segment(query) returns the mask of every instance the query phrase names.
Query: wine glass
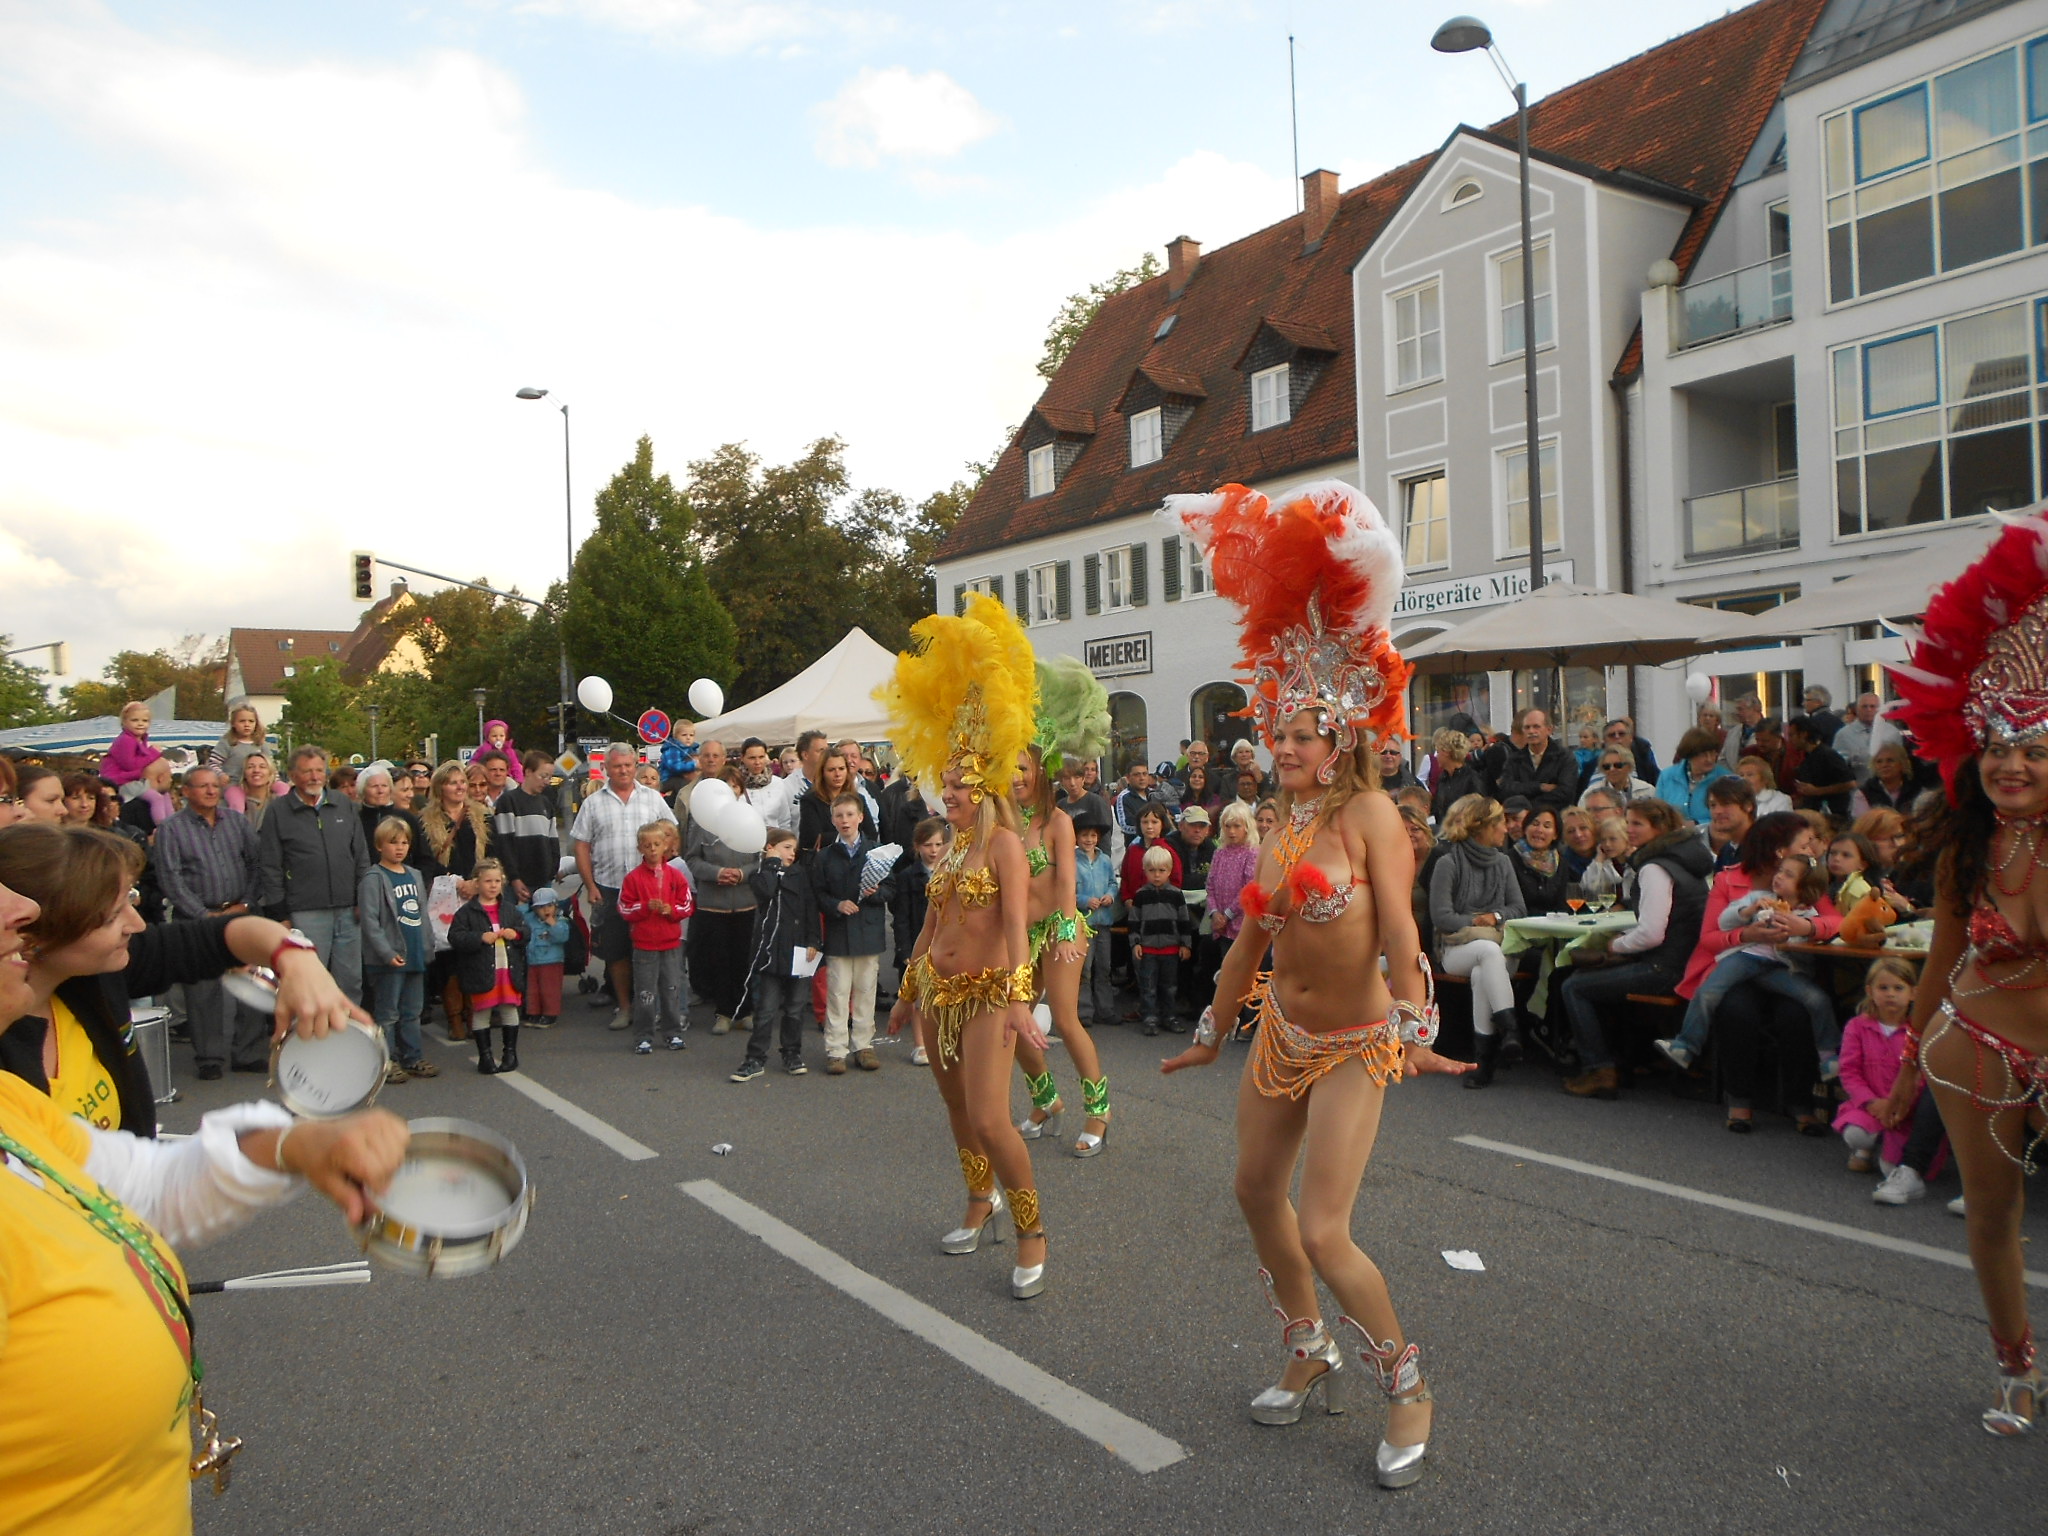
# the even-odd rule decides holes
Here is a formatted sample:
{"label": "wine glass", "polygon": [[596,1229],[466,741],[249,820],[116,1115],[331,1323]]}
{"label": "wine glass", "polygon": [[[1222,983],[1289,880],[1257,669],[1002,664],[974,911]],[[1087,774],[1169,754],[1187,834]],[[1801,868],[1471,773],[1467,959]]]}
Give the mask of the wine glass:
{"label": "wine glass", "polygon": [[1611,890],[1606,890],[1595,894],[1592,899],[1592,905],[1596,914],[1604,914],[1613,908],[1616,900],[1616,893]]}
{"label": "wine glass", "polygon": [[1586,903],[1582,888],[1577,882],[1567,883],[1565,897],[1566,905],[1575,916],[1579,913]]}

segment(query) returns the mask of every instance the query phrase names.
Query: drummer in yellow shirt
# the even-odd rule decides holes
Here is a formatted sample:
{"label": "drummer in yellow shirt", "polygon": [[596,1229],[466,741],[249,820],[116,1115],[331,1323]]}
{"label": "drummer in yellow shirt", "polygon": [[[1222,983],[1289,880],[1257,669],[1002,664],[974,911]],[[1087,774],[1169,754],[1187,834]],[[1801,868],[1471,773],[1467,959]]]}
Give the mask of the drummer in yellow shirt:
{"label": "drummer in yellow shirt", "polygon": [[[189,1141],[159,1142],[89,1125],[18,1077],[0,1074],[0,1405],[0,1536],[185,1536],[192,1528],[189,1489],[194,1445],[188,1422],[198,1376],[184,1275],[172,1246],[216,1237],[311,1182],[356,1222],[368,1212],[368,1191],[385,1189],[403,1158],[408,1131],[395,1116],[374,1110],[331,1121],[295,1122],[276,1105],[251,1104],[209,1114]],[[21,934],[38,916],[37,904],[0,885],[0,1040],[35,1002]]]}

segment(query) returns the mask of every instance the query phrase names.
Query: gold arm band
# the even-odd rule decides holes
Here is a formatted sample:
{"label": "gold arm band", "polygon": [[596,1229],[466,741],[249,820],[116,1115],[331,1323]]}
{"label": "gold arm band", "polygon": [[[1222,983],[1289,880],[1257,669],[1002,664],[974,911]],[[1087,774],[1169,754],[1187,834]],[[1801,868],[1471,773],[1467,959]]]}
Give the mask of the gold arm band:
{"label": "gold arm band", "polygon": [[1037,996],[1033,966],[1028,963],[1017,967],[1009,975],[1007,1002],[1030,1004]]}

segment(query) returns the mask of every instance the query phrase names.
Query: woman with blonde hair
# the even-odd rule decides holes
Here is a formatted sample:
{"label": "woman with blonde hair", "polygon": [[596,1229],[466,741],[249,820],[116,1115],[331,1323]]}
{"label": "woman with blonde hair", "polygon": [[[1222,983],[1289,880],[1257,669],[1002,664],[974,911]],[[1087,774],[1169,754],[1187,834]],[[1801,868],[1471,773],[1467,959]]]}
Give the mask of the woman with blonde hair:
{"label": "woman with blonde hair", "polygon": [[1486,793],[1485,777],[1471,759],[1474,748],[1474,740],[1461,731],[1445,728],[1437,731],[1432,739],[1433,751],[1439,770],[1432,782],[1430,816],[1439,828],[1443,826],[1446,813],[1453,804],[1467,795]]}
{"label": "woman with blonde hair", "polygon": [[[1377,746],[1401,736],[1407,671],[1386,633],[1402,576],[1398,542],[1363,495],[1338,480],[1305,486],[1282,508],[1240,485],[1206,497],[1169,497],[1166,514],[1202,547],[1217,591],[1238,606],[1255,721],[1271,752],[1281,791],[1277,829],[1262,849],[1258,880],[1245,894],[1249,921],[1226,957],[1190,1048],[1161,1067],[1169,1073],[1217,1061],[1221,1026],[1248,999],[1259,1020],[1237,1101],[1237,1198],[1261,1261],[1260,1278],[1290,1357],[1281,1381],[1252,1400],[1255,1422],[1294,1424],[1319,1386],[1335,1408],[1346,1353],[1321,1320],[1315,1285],[1320,1276],[1343,1308],[1337,1324],[1391,1403],[1374,1471],[1381,1487],[1403,1487],[1420,1478],[1433,1412],[1417,1345],[1405,1337],[1382,1274],[1351,1238],[1351,1218],[1389,1084],[1419,1070],[1466,1070],[1434,1056],[1435,1007],[1409,901],[1414,859],[1392,800],[1378,789]],[[1299,1209],[1288,1193],[1300,1161]],[[1270,941],[1271,969],[1260,974]]]}
{"label": "woman with blonde hair", "polygon": [[1737,761],[1737,771],[1750,785],[1755,795],[1756,817],[1792,810],[1793,804],[1789,796],[1778,788],[1774,770],[1767,760],[1754,754],[1746,754]]}
{"label": "woman with blonde hair", "polygon": [[[482,800],[472,797],[464,764],[452,759],[438,766],[430,783],[427,805],[418,817],[424,834],[422,844],[414,849],[414,861],[430,891],[442,876],[454,879],[457,898],[466,903],[476,895],[475,870],[488,856],[490,834]],[[441,996],[451,1041],[469,1039],[472,1009],[461,985],[452,951],[440,948],[430,964],[427,986],[429,994]]]}
{"label": "woman with blonde hair", "polygon": [[1016,1299],[1034,1298],[1045,1289],[1046,1237],[1030,1155],[1008,1113],[1015,1042],[1046,1046],[1030,1009],[1037,992],[1027,933],[1031,875],[1010,786],[1033,732],[1036,679],[1029,643],[1007,607],[983,594],[974,594],[962,616],[930,615],[912,628],[914,651],[899,654],[894,675],[875,694],[889,714],[905,772],[928,783],[937,777],[952,843],[929,875],[927,917],[905,969],[888,1027],[892,1036],[916,1018],[948,1116],[967,1193],[966,1221],[940,1239],[946,1254],[973,1254],[985,1234],[1000,1241],[999,1219],[1007,1207],[1018,1244],[1009,1293]]}
{"label": "woman with blonde hair", "polygon": [[1515,1058],[1517,1017],[1511,978],[1502,944],[1504,922],[1527,914],[1525,899],[1514,859],[1507,850],[1505,814],[1500,802],[1473,794],[1450,806],[1442,831],[1446,852],[1433,869],[1428,897],[1431,925],[1437,940],[1439,965],[1449,974],[1470,979],[1476,1068],[1465,1080],[1467,1088],[1489,1087],[1505,1050],[1509,1065]]}

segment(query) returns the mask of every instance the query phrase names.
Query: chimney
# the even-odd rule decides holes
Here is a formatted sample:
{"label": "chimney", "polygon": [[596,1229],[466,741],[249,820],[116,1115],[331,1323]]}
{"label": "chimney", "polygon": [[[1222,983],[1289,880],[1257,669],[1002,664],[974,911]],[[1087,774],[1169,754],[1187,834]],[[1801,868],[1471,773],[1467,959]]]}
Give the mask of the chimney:
{"label": "chimney", "polygon": [[1183,234],[1167,244],[1169,287],[1169,296],[1176,300],[1183,294],[1199,263],[1201,251],[1199,243]]}
{"label": "chimney", "polygon": [[1304,252],[1315,250],[1339,208],[1338,173],[1325,169],[1317,169],[1303,176],[1302,240]]}

